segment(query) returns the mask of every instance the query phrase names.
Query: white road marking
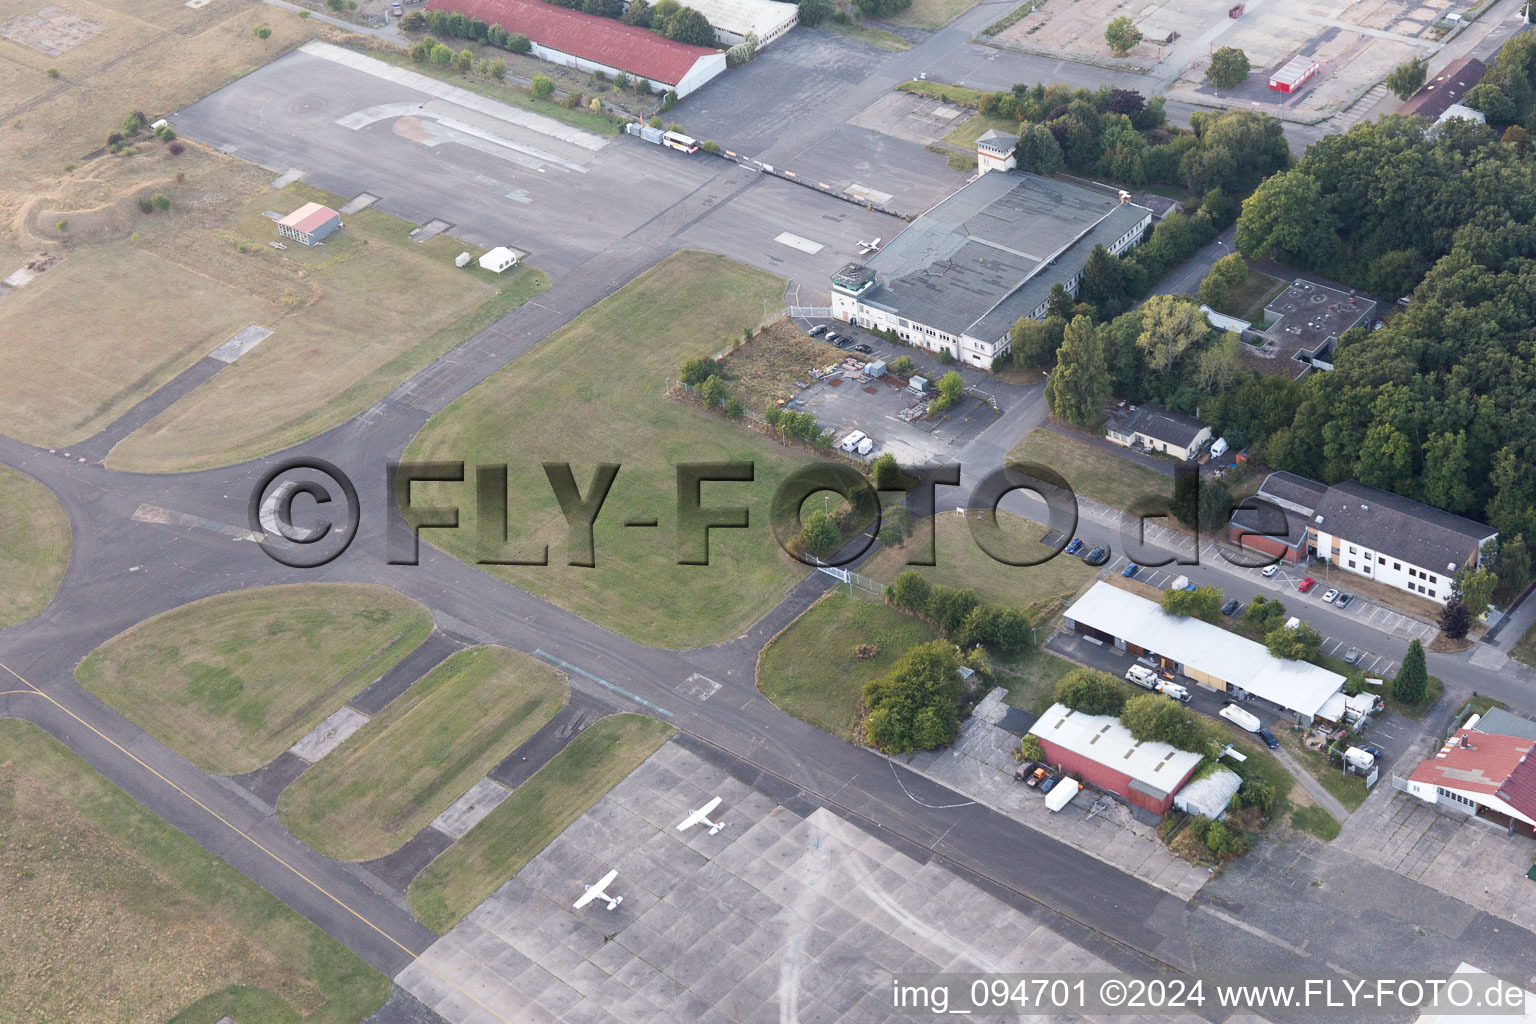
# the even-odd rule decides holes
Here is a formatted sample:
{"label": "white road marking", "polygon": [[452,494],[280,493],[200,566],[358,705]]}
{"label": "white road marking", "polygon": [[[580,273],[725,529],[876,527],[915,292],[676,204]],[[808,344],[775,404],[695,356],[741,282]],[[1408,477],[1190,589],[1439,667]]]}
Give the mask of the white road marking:
{"label": "white road marking", "polygon": [[775,237],[775,241],[787,246],[812,255],[817,254],[824,249],[824,245],[786,231],[781,233]]}

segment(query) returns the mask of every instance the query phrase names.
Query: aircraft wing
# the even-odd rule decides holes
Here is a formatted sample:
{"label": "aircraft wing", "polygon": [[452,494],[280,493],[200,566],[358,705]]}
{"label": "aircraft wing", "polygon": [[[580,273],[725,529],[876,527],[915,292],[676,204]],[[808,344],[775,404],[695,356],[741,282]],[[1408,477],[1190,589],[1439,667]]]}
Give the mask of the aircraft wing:
{"label": "aircraft wing", "polygon": [[704,821],[722,802],[722,797],[715,797],[698,810],[691,811],[687,817],[675,827],[677,831],[681,832]]}
{"label": "aircraft wing", "polygon": [[611,898],[605,892],[607,886],[611,884],[617,877],[617,869],[609,871],[598,883],[587,888],[586,892],[573,904],[573,909],[578,909],[597,899],[607,900]]}

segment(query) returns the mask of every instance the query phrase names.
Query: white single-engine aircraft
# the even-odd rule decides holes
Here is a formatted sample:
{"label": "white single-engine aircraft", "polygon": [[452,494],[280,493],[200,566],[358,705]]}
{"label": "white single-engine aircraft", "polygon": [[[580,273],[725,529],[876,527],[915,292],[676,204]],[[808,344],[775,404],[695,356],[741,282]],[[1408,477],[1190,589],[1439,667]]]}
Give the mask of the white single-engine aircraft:
{"label": "white single-engine aircraft", "polygon": [[606,887],[614,882],[618,874],[617,870],[610,870],[596,885],[585,885],[586,892],[573,904],[573,908],[580,909],[594,900],[602,900],[607,902],[607,909],[612,910],[622,903],[623,897],[612,897],[605,891]]}
{"label": "white single-engine aircraft", "polygon": [[878,250],[883,239],[878,237],[871,241],[858,240],[858,244],[861,249],[861,254],[869,254]]}
{"label": "white single-engine aircraft", "polygon": [[704,824],[709,826],[709,835],[715,835],[726,825],[723,821],[713,823],[708,817],[722,802],[722,797],[715,797],[698,810],[690,810],[688,815],[681,823],[676,826],[677,831],[682,832],[697,824]]}

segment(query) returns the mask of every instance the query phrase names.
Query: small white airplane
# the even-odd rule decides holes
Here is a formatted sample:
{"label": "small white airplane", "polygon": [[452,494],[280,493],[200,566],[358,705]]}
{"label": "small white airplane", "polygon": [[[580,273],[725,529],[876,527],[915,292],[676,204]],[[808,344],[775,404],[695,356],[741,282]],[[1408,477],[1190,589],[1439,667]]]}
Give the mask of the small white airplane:
{"label": "small white airplane", "polygon": [[698,810],[690,810],[688,815],[681,823],[676,826],[677,831],[682,832],[697,824],[704,824],[709,826],[709,835],[717,834],[725,825],[724,821],[714,822],[707,817],[722,803],[722,797],[715,797]]}
{"label": "small white airplane", "polygon": [[858,240],[858,244],[861,249],[861,254],[867,254],[872,253],[878,250],[883,239],[878,237],[871,241]]}
{"label": "small white airplane", "polygon": [[583,907],[594,900],[601,900],[606,901],[608,910],[614,910],[623,900],[622,896],[612,897],[605,891],[606,887],[614,882],[618,874],[617,870],[610,870],[596,885],[585,885],[586,892],[573,904],[573,908],[578,909]]}

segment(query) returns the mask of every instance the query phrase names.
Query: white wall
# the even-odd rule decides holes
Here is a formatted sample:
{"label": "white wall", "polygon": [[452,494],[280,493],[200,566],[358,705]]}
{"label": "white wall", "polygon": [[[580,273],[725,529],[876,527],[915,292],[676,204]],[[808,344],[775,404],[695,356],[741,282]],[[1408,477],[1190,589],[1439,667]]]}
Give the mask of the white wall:
{"label": "white wall", "polygon": [[[723,52],[700,57],[678,83],[674,84],[652,79],[653,85],[662,90],[669,88],[675,89],[681,99],[726,69],[726,61]],[[540,59],[588,73],[599,71],[610,76],[623,72],[632,78],[641,77],[631,70],[610,66],[547,47],[535,42],[531,44],[531,54]]]}

